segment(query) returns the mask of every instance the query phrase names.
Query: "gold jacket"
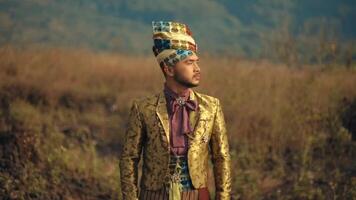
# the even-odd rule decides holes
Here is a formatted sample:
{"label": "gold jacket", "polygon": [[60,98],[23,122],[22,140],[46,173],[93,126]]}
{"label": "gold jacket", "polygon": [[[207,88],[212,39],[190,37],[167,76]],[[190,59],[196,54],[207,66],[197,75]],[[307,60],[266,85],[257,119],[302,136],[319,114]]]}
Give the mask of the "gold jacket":
{"label": "gold jacket", "polygon": [[[170,131],[168,114],[166,106],[166,100],[163,91],[158,94],[140,99],[134,100],[131,109],[128,126],[125,137],[123,150],[120,159],[120,167],[121,189],[124,200],[138,199],[138,164],[142,151],[143,164],[142,168],[141,185],[149,190],[157,190],[162,188],[169,180],[169,161],[170,157],[169,146],[169,135]],[[226,200],[230,200],[231,196],[231,164],[227,134],[223,112],[220,104],[219,99],[193,91],[189,98],[198,101],[199,107],[198,111],[191,111],[189,119],[194,131],[189,134],[188,166],[193,185],[196,188],[207,187],[208,177],[208,161],[210,153],[212,159],[216,191],[216,199]]]}

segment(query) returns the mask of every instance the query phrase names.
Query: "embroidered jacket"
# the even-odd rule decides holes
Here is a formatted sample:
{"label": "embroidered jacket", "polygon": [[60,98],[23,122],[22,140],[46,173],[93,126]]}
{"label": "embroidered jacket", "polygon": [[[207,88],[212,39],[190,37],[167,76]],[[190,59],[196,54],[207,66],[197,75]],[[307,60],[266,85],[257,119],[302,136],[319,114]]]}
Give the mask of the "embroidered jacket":
{"label": "embroidered jacket", "polygon": [[[120,169],[121,189],[124,200],[138,199],[138,164],[142,151],[143,166],[140,186],[148,190],[157,190],[162,188],[165,184],[169,182],[169,161],[170,157],[169,144],[169,122],[165,96],[163,92],[145,98],[133,100],[128,125],[125,137],[123,150],[120,156]],[[194,129],[192,133],[189,133],[188,163],[189,171],[194,188],[207,187],[208,179],[208,165],[209,153],[211,156],[214,173],[216,192],[216,199],[226,200],[230,200],[231,196],[231,164],[228,141],[223,111],[219,99],[193,91],[189,98],[193,100],[197,100],[199,105],[198,111],[193,111],[190,113],[189,120]]]}

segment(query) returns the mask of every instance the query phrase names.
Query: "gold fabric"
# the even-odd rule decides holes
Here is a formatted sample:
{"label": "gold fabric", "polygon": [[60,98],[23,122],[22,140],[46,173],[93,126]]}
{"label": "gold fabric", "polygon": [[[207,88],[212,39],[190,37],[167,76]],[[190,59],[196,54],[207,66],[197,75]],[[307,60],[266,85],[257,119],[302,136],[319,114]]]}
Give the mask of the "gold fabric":
{"label": "gold fabric", "polygon": [[[142,151],[143,153],[143,160],[142,173],[140,187],[149,190],[159,190],[170,181],[169,164],[170,159],[169,142],[169,122],[165,99],[163,91],[158,94],[133,101],[130,114],[128,127],[126,132],[123,150],[120,159],[120,170],[122,195],[124,200],[138,199],[138,164],[140,157]],[[192,127],[195,127],[193,132],[189,134],[189,148],[187,153],[189,170],[193,185],[196,188],[207,187],[208,180],[208,161],[210,152],[212,159],[215,179],[216,193],[216,199],[227,200],[231,199],[231,161],[224,117],[221,105],[218,99],[192,90],[190,99],[198,101],[199,107],[198,111],[190,112],[190,122]]]}

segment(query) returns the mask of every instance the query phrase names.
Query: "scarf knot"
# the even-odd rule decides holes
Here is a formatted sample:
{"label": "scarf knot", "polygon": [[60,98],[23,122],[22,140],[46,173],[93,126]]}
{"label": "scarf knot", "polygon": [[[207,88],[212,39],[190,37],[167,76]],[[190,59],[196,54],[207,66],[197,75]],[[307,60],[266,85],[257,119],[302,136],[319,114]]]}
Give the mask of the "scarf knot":
{"label": "scarf knot", "polygon": [[172,140],[171,138],[173,148],[185,148],[185,142],[184,133],[188,134],[193,131],[193,127],[190,126],[189,119],[189,113],[192,111],[196,111],[198,107],[196,101],[189,99],[190,90],[188,90],[179,95],[173,91],[165,85],[164,92],[166,97],[167,103],[167,109],[170,117],[171,123],[171,132]]}

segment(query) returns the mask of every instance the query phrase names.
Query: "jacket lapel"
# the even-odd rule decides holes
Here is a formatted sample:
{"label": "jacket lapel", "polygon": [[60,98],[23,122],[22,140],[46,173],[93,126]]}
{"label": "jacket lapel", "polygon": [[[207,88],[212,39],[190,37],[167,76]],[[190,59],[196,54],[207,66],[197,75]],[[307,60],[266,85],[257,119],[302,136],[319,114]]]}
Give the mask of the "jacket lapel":
{"label": "jacket lapel", "polygon": [[156,113],[158,116],[163,127],[165,135],[166,135],[167,141],[169,145],[170,140],[169,133],[170,133],[169,118],[167,109],[166,104],[166,100],[163,91],[159,92],[158,101],[156,109]]}
{"label": "jacket lapel", "polygon": [[[196,121],[197,123],[199,116],[200,118],[200,111],[199,106],[197,110],[198,111],[191,111],[189,115],[189,118],[190,126],[193,127],[193,132],[194,132],[196,124]],[[199,105],[199,101],[198,99],[195,91],[193,91],[190,95],[189,99],[192,100],[197,100]]]}
{"label": "jacket lapel", "polygon": [[[166,105],[166,101],[165,96],[163,91],[162,90],[159,94],[158,99],[156,110],[156,113],[159,118],[164,130],[164,133],[168,143],[169,145],[170,139],[170,131],[169,118],[167,109]],[[191,111],[189,115],[189,120],[191,127],[193,127],[195,131],[195,128],[196,124],[200,117],[200,111],[201,106],[200,104],[197,111]],[[193,93],[192,91],[189,98],[191,100],[197,100],[199,105],[199,96],[193,89]]]}

